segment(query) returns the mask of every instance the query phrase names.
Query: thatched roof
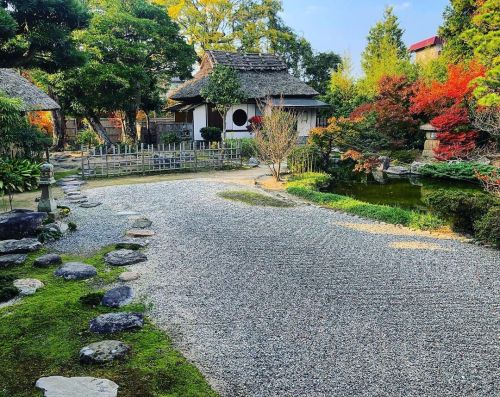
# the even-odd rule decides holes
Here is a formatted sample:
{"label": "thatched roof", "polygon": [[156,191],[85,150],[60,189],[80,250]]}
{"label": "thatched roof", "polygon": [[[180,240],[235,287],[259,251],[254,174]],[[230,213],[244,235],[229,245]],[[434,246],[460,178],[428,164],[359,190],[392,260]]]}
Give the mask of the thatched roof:
{"label": "thatched roof", "polygon": [[269,96],[277,97],[281,96],[312,97],[319,93],[297,78],[288,73],[286,65],[279,56],[271,54],[242,54],[219,51],[207,51],[204,57],[199,71],[193,79],[188,81],[182,85],[171,95],[171,99],[179,101],[190,102],[200,100],[200,91],[206,84],[213,67],[218,64],[231,67],[235,70],[240,80],[241,88],[246,95],[248,99],[257,99]]}
{"label": "thatched roof", "polygon": [[12,98],[20,98],[23,102],[23,111],[50,110],[60,109],[60,106],[44,92],[19,74],[15,70],[11,69],[0,68],[0,91],[4,92],[6,95]]}

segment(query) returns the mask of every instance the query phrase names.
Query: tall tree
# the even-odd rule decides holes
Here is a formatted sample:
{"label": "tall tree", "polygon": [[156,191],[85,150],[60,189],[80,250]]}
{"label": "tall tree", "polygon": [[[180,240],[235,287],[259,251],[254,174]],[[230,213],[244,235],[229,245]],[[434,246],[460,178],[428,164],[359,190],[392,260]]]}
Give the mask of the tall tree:
{"label": "tall tree", "polygon": [[38,1],[16,0],[0,0],[0,67],[8,67],[39,68],[51,72],[77,65],[81,65],[84,59],[71,37],[71,32],[87,25],[89,18],[88,10],[82,0],[50,0]]}
{"label": "tall tree", "polygon": [[321,94],[325,94],[327,90],[332,73],[335,72],[341,63],[341,58],[338,54],[331,52],[320,52],[314,55],[306,62],[305,69],[305,81],[317,91]]}
{"label": "tall tree", "polygon": [[165,79],[172,75],[189,76],[195,57],[192,47],[187,44],[179,34],[179,27],[172,22],[163,9],[144,0],[96,0],[92,3],[94,11],[89,28],[74,35],[78,43],[88,55],[89,60],[85,66],[71,70],[56,78],[59,93],[64,96],[74,112],[84,115],[98,132],[103,133],[98,117],[103,113],[121,110],[125,113],[126,134],[131,141],[136,139],[135,123],[137,111],[151,106],[151,102],[158,97],[158,92],[152,89],[160,79]]}

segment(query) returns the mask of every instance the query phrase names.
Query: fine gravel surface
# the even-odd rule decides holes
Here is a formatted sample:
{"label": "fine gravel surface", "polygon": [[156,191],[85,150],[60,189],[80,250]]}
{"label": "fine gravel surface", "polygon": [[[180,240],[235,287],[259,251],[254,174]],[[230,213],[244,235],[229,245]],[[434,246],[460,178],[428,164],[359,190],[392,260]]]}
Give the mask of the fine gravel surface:
{"label": "fine gravel surface", "polygon": [[[177,347],[198,366],[216,390],[228,397],[430,396],[500,396],[499,302],[500,258],[499,252],[458,241],[393,233],[394,227],[384,232],[384,225],[309,205],[281,208],[251,206],[218,197],[217,192],[242,188],[237,185],[196,179],[143,185],[118,186],[85,191],[91,201],[102,201],[103,205],[91,209],[75,208],[72,216],[80,229],[54,245],[58,249],[83,253],[120,240],[131,223],[130,212],[135,211],[153,221],[152,230],[156,231],[146,252],[149,261],[128,267],[141,274],[141,278],[131,283],[141,296],[152,303],[151,315],[155,322],[170,333]],[[352,225],[369,225],[369,232]]]}

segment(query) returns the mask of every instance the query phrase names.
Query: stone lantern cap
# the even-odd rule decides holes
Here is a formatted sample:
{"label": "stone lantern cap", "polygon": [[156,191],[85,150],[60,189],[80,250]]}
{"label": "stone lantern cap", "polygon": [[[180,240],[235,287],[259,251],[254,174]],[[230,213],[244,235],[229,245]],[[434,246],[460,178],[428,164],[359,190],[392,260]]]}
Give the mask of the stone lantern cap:
{"label": "stone lantern cap", "polygon": [[40,170],[41,174],[39,184],[42,185],[49,185],[55,183],[54,174],[54,167],[52,164],[48,163],[44,163],[43,165],[42,163]]}
{"label": "stone lantern cap", "polygon": [[436,128],[429,123],[425,124],[424,124],[419,127],[420,130],[425,131],[433,132],[438,131]]}

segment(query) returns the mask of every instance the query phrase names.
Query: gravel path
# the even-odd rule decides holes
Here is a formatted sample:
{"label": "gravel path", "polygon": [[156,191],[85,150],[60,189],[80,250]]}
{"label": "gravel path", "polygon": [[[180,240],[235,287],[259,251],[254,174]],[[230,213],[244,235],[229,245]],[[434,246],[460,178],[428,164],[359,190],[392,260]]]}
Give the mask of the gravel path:
{"label": "gravel path", "polygon": [[[118,240],[131,222],[123,211],[134,210],[152,219],[155,233],[146,252],[150,261],[129,267],[143,275],[134,286],[153,306],[151,314],[155,321],[170,333],[179,349],[200,368],[214,388],[227,397],[248,396],[313,397],[326,396],[500,396],[499,301],[500,257],[498,252],[457,241],[395,234],[363,231],[353,226],[378,225],[372,222],[313,206],[303,205],[292,208],[254,207],[220,198],[216,192],[243,187],[197,179],[144,185],[118,186],[85,191],[90,199],[104,202],[100,207],[73,211],[80,231],[56,244],[57,249],[85,252]],[[418,249],[394,248],[405,247],[425,247]]]}

